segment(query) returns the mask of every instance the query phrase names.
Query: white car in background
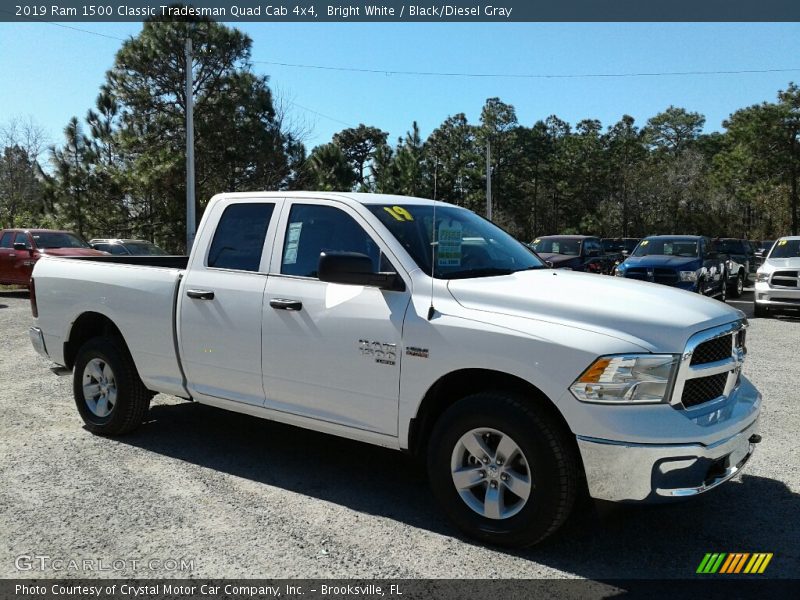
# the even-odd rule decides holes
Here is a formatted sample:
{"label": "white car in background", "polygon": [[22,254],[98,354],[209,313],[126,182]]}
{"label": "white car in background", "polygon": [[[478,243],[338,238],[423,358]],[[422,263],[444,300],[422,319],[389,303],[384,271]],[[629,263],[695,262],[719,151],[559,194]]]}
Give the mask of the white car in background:
{"label": "white car in background", "polygon": [[763,317],[787,309],[800,309],[800,236],[790,236],[781,238],[774,243],[764,263],[757,271],[754,300],[754,316]]}

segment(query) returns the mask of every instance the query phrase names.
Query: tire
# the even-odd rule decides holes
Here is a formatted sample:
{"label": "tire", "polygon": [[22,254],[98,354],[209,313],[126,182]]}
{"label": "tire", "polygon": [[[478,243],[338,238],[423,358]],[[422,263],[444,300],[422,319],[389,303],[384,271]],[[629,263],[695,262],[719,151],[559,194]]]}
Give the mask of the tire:
{"label": "tire", "polygon": [[756,302],[754,302],[754,317],[761,318],[768,318],[770,315],[769,309],[767,307],[760,305]]}
{"label": "tire", "polygon": [[79,349],[74,366],[73,381],[73,391],[77,409],[87,428],[93,433],[112,436],[125,434],[137,428],[142,422],[148,410],[152,394],[142,383],[130,354],[119,340],[109,337],[98,337],[89,340]]}
{"label": "tire", "polygon": [[[487,392],[466,397],[449,408],[438,420],[429,441],[428,452],[428,472],[432,491],[452,522],[466,534],[483,542],[506,547],[525,547],[538,543],[556,531],[568,517],[573,507],[579,487],[580,461],[569,433],[546,412],[512,394]],[[484,447],[491,451],[488,464],[468,450],[467,444],[480,453]],[[461,491],[456,487],[454,471],[461,472],[465,477]],[[492,486],[495,501],[487,501]]]}
{"label": "tire", "polygon": [[732,298],[738,298],[742,295],[744,288],[744,275],[741,271],[736,278],[735,285],[731,287],[729,291]]}

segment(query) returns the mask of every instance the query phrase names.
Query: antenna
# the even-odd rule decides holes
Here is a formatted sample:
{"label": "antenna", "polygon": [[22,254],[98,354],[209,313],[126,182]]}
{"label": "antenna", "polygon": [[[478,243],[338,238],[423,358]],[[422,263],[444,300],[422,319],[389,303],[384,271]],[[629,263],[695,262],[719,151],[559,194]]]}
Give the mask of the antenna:
{"label": "antenna", "polygon": [[438,242],[436,239],[436,230],[437,232],[436,223],[436,194],[434,191],[433,206],[432,231],[431,242],[431,285],[430,304],[427,317],[428,321],[431,321],[435,311],[433,303],[435,266],[435,252]]}

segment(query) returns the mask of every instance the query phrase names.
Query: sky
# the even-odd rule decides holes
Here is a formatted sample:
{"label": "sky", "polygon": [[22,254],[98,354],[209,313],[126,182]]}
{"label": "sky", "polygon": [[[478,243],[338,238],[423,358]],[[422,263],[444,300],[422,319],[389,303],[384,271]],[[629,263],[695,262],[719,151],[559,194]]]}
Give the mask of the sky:
{"label": "sky", "polygon": [[[720,131],[723,120],[739,108],[770,100],[791,81],[800,81],[800,24],[651,24],[565,23],[452,24],[434,23],[237,23],[253,40],[252,60],[255,72],[268,75],[271,89],[288,103],[290,118],[307,131],[305,142],[308,148],[328,142],[336,131],[363,123],[389,131],[392,144],[418,121],[423,138],[450,115],[462,112],[475,124],[486,99],[495,96],[515,107],[520,124],[530,125],[553,114],[573,124],[584,118],[598,118],[606,128],[627,113],[639,124],[673,104],[706,115],[706,131]],[[121,41],[141,30],[140,23],[1,24],[0,29],[0,126],[15,117],[30,118],[43,128],[50,142],[60,143],[64,126],[73,115],[83,117],[94,101]],[[552,78],[456,77],[388,74],[384,71],[415,71],[482,74],[561,75],[761,70],[794,69],[790,72],[677,76]],[[379,70],[380,74],[281,66],[269,62]]]}

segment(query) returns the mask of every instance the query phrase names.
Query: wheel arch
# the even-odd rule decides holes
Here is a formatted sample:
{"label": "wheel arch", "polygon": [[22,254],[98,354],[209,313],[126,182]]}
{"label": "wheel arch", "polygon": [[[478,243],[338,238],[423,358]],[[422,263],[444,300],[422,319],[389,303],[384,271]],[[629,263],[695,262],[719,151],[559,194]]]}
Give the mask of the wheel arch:
{"label": "wheel arch", "polygon": [[546,412],[567,432],[577,447],[574,435],[561,412],[549,397],[533,384],[517,376],[496,370],[477,368],[469,368],[451,372],[438,379],[427,391],[410,425],[408,444],[409,451],[416,456],[424,455],[428,440],[439,417],[451,406],[464,397],[477,393],[489,391],[513,393]]}
{"label": "wheel arch", "polygon": [[101,313],[89,311],[81,314],[72,324],[64,344],[64,361],[67,368],[73,368],[79,348],[87,341],[95,337],[104,336],[117,338],[124,347],[125,352],[130,353],[121,331],[109,317]]}

